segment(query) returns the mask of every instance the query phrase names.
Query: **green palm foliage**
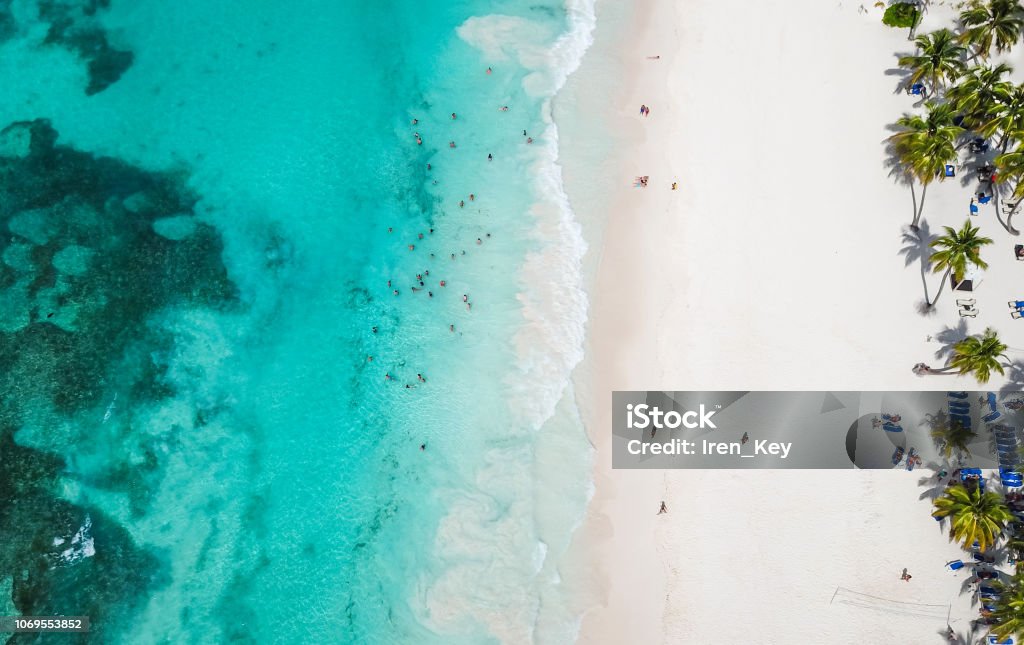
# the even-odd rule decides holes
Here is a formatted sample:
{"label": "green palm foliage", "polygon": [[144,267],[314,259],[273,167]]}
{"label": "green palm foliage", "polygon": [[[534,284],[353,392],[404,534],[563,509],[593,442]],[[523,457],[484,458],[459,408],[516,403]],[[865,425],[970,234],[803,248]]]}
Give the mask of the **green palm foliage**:
{"label": "green palm foliage", "polygon": [[934,32],[918,36],[915,41],[919,53],[913,55],[900,57],[897,64],[910,70],[909,83],[915,83],[927,80],[933,88],[939,88],[940,82],[956,80],[965,70],[966,65],[963,59],[966,50],[958,42],[956,36],[948,29],[941,29]]}
{"label": "green palm foliage", "polygon": [[1024,574],[1019,569],[1008,581],[998,580],[992,582],[992,586],[998,591],[999,597],[994,603],[994,609],[990,616],[998,622],[990,628],[990,633],[995,636],[1000,642],[1012,636],[1018,641],[1024,638]]}
{"label": "green palm foliage", "polygon": [[1020,38],[1024,24],[1024,7],[1016,0],[990,0],[986,3],[976,0],[960,13],[960,20],[964,28],[960,40],[973,46],[977,56],[984,58],[988,57],[994,44],[998,53],[1002,53],[1010,49]]}
{"label": "green palm foliage", "polygon": [[948,461],[956,453],[970,454],[968,447],[969,442],[976,437],[976,433],[965,427],[958,421],[947,418],[932,429],[930,434],[940,446],[940,452]]}
{"label": "green palm foliage", "polygon": [[897,121],[899,131],[890,137],[900,163],[908,174],[919,181],[923,187],[921,202],[915,212],[911,226],[915,229],[922,214],[928,185],[943,172],[945,164],[957,160],[956,140],[965,129],[954,124],[954,106],[949,103],[928,103],[926,116],[905,115]]}
{"label": "green palm foliage", "polygon": [[1006,224],[1007,228],[1012,229],[1011,221],[1013,216],[1017,211],[1024,198],[1024,150],[1019,145],[1015,150],[999,155],[995,158],[995,164],[998,170],[997,176],[999,183],[1006,183],[1012,185],[1010,198],[1017,201],[1008,214]]}
{"label": "green palm foliage", "polygon": [[1016,566],[1019,570],[1024,564],[1021,559],[1024,559],[1024,537],[1015,533],[1010,536],[1007,540],[1006,545],[1007,550],[1011,552],[1016,563]]}
{"label": "green palm foliage", "polygon": [[994,66],[977,66],[972,68],[960,79],[958,83],[947,91],[947,98],[954,104],[956,111],[964,115],[964,124],[969,127],[976,128],[996,117],[996,106],[1008,102],[1014,86],[1002,77],[1012,73],[1012,68],[1004,62]]}
{"label": "green palm foliage", "polygon": [[1018,139],[1024,128],[1024,84],[1015,86],[1004,94],[996,95],[989,119],[979,127],[979,132],[986,137],[991,137],[998,133],[1002,137],[998,145],[1005,153],[1011,141]]}
{"label": "green palm foliage", "polygon": [[968,488],[961,484],[956,484],[947,488],[944,494],[935,500],[934,505],[933,517],[950,517],[952,526],[950,535],[961,544],[965,550],[970,549],[976,540],[979,544],[980,551],[985,552],[999,538],[1006,523],[1014,519],[1000,494],[992,492],[982,493],[979,486]]}
{"label": "green palm foliage", "polygon": [[929,243],[931,247],[938,250],[932,253],[929,259],[933,272],[945,271],[935,299],[929,305],[933,306],[937,301],[950,274],[953,274],[955,282],[961,282],[968,268],[968,263],[985,270],[988,265],[980,257],[980,247],[993,243],[992,239],[978,236],[978,230],[968,219],[958,232],[950,227],[944,227],[946,234]]}
{"label": "green palm foliage", "polygon": [[970,336],[955,344],[949,366],[957,370],[960,375],[973,374],[979,382],[983,384],[989,381],[992,372],[1004,374],[1004,366],[999,359],[1005,359],[1006,345],[1002,343],[995,331],[989,327],[982,335]]}

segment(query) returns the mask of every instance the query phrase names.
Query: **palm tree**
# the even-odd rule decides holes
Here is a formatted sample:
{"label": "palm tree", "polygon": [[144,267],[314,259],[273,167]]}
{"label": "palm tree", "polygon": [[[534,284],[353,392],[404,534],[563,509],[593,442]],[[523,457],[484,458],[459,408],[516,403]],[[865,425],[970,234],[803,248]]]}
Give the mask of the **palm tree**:
{"label": "palm tree", "polygon": [[1004,154],[1007,150],[1011,141],[1017,139],[1024,130],[1024,84],[1015,86],[1007,92],[996,95],[996,100],[991,111],[989,119],[979,127],[979,132],[986,137],[990,137],[999,132],[1001,137],[997,145]]}
{"label": "palm tree", "polygon": [[993,581],[993,587],[998,591],[999,596],[994,603],[994,609],[989,616],[994,619],[996,624],[990,627],[990,632],[1000,643],[1010,637],[1015,637],[1016,642],[1024,638],[1024,575],[1019,569],[1007,582],[1000,580]]}
{"label": "palm tree", "polygon": [[986,3],[975,0],[970,6],[961,12],[960,21],[964,28],[960,38],[961,42],[974,45],[976,57],[987,58],[994,43],[998,54],[1008,50],[1020,39],[1024,24],[1024,7],[1016,0],[990,0]]}
{"label": "palm tree", "polygon": [[955,35],[948,29],[941,29],[931,33],[919,36],[914,40],[919,53],[900,57],[898,61],[899,66],[909,69],[911,74],[908,80],[912,84],[927,80],[931,83],[931,88],[938,88],[941,81],[953,81],[964,72],[966,65],[963,59],[966,50],[958,43]]}
{"label": "palm tree", "polygon": [[954,104],[956,111],[964,116],[963,122],[966,127],[976,128],[994,118],[996,105],[1007,102],[1013,88],[1013,84],[1002,78],[1012,72],[1012,68],[1003,62],[993,66],[977,66],[972,68],[962,77],[958,83],[947,91],[947,97]]}
{"label": "palm tree", "polygon": [[1006,226],[1013,233],[1011,221],[1012,217],[1017,211],[1024,197],[1024,149],[1019,145],[1015,150],[1000,155],[995,158],[995,164],[998,170],[997,177],[998,183],[1012,183],[1010,198],[1016,200],[1014,205],[1007,215]]}
{"label": "palm tree", "polygon": [[987,328],[981,336],[969,336],[954,345],[953,355],[950,361],[950,367],[958,370],[961,375],[972,373],[982,385],[988,382],[993,371],[1004,374],[1004,366],[998,359],[1006,359],[1005,352],[1008,346],[1003,344],[993,329]]}
{"label": "palm tree", "polygon": [[971,549],[974,542],[978,542],[980,551],[985,552],[999,538],[1006,523],[1014,518],[1000,494],[992,492],[982,493],[979,485],[968,488],[961,484],[956,484],[947,488],[943,495],[935,500],[932,517],[951,517],[951,537],[960,542],[965,550]]}
{"label": "palm tree", "polygon": [[963,426],[961,422],[946,418],[937,424],[931,432],[933,438],[940,447],[941,453],[948,461],[954,453],[970,455],[968,444],[977,434]]}
{"label": "palm tree", "polygon": [[928,185],[943,171],[946,164],[957,159],[956,140],[964,130],[959,126],[954,124],[954,106],[949,103],[938,104],[928,103],[926,116],[912,115],[905,115],[897,121],[897,126],[901,129],[889,138],[893,145],[900,162],[909,176],[917,179],[922,185],[922,193],[921,200],[915,211],[911,227],[916,230],[922,213]]}
{"label": "palm tree", "polygon": [[1007,540],[1006,545],[1007,550],[1011,553],[1015,562],[1015,567],[1020,571],[1024,565],[1024,541],[1024,537],[1017,533],[1013,533]]}
{"label": "palm tree", "polygon": [[946,234],[931,242],[929,246],[940,250],[933,252],[929,259],[933,272],[945,271],[938,291],[934,300],[927,304],[932,308],[937,301],[951,272],[956,283],[962,281],[969,263],[984,270],[988,265],[980,257],[980,247],[993,243],[992,239],[978,236],[979,228],[972,226],[969,220],[964,223],[961,229],[957,231],[950,227],[944,227]]}

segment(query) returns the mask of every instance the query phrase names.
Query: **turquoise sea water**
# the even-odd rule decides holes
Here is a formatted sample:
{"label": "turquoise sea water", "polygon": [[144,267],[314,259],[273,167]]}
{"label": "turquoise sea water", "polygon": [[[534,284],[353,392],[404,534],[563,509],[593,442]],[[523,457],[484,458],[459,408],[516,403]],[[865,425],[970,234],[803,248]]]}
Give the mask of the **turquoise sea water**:
{"label": "turquoise sea water", "polygon": [[446,2],[246,1],[13,0],[0,6],[0,202],[0,371],[0,600],[7,613],[89,615],[93,632],[51,641],[102,643],[561,642],[571,637],[575,618],[559,595],[558,562],[586,502],[590,452],[576,415],[567,376],[579,359],[586,305],[578,278],[582,243],[560,187],[549,101],[586,49],[594,16],[584,3],[467,0]]}

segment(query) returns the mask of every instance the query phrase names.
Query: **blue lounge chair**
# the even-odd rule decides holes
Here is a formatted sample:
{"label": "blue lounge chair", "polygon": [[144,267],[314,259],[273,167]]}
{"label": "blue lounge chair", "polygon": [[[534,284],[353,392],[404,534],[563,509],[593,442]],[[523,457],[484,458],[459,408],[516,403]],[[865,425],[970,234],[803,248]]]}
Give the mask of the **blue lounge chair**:
{"label": "blue lounge chair", "polygon": [[963,414],[951,413],[950,416],[951,420],[956,420],[960,422],[965,428],[971,428],[971,417]]}
{"label": "blue lounge chair", "polygon": [[967,399],[969,395],[964,391],[960,391],[958,392],[947,392],[948,397],[956,399]]}
{"label": "blue lounge chair", "polygon": [[971,215],[977,215],[979,211],[979,208],[977,204],[973,203],[971,203],[969,207]]}
{"label": "blue lounge chair", "polygon": [[980,468],[962,468],[961,473],[962,479],[972,475],[981,476],[982,472]]}
{"label": "blue lounge chair", "polygon": [[992,410],[996,409],[998,401],[998,396],[993,392],[987,392],[984,402],[988,404]]}
{"label": "blue lounge chair", "polygon": [[923,83],[914,83],[910,89],[912,95],[922,95],[924,91],[924,87]]}
{"label": "blue lounge chair", "polygon": [[956,571],[963,568],[965,565],[962,560],[956,560],[946,564],[946,567],[951,571]]}
{"label": "blue lounge chair", "polygon": [[978,197],[978,202],[981,204],[986,204],[990,202],[992,198],[991,195],[983,195]]}
{"label": "blue lounge chair", "polygon": [[954,177],[955,175],[955,169],[953,165],[949,164],[945,165],[945,176],[948,177]]}
{"label": "blue lounge chair", "polygon": [[997,420],[1002,417],[1002,413],[996,410],[985,415],[982,420],[987,423],[991,423]]}
{"label": "blue lounge chair", "polygon": [[885,431],[894,433],[903,431],[902,427],[896,424],[889,422],[885,422],[882,426]]}
{"label": "blue lounge chair", "polygon": [[1018,300],[1016,301],[1008,301],[1009,308],[1014,309],[1020,309],[1024,308],[1024,301]]}
{"label": "blue lounge chair", "polygon": [[1015,643],[1012,637],[1007,637],[1004,641],[999,641],[994,635],[989,635],[986,643],[989,645],[1014,645]]}

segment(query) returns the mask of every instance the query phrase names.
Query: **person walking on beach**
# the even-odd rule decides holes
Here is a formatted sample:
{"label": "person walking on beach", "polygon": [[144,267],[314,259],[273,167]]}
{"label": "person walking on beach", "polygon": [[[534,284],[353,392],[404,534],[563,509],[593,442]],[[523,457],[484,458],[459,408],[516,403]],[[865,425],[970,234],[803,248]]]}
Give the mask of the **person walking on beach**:
{"label": "person walking on beach", "polygon": [[749,436],[747,432],[744,432],[744,433],[741,439],[741,445],[745,445],[749,440]]}
{"label": "person walking on beach", "polygon": [[907,568],[904,568],[901,576],[901,580],[906,581],[910,581],[912,577],[908,572]]}
{"label": "person walking on beach", "polygon": [[642,116],[646,116],[646,109],[647,111],[646,105],[642,104],[640,108],[640,115]]}
{"label": "person walking on beach", "polygon": [[665,514],[668,512],[666,504],[663,500],[660,506],[660,508],[657,514],[659,515],[661,514]]}

